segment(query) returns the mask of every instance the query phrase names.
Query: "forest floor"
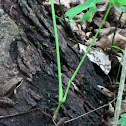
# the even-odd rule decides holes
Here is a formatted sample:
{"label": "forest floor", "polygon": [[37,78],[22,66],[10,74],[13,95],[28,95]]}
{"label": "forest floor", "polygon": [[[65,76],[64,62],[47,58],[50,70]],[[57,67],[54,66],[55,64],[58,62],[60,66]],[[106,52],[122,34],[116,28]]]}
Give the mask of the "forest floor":
{"label": "forest floor", "polygon": [[[1,57],[0,62],[0,126],[51,126],[56,124],[51,120],[58,103],[58,82],[56,52],[54,34],[51,13],[51,7],[50,2],[46,1],[42,2],[41,0],[0,0],[0,43],[1,41],[0,52]],[[57,118],[56,123],[57,126],[65,125],[66,126],[110,126],[113,119],[117,93],[119,84],[114,84],[120,81],[121,70],[117,79],[117,75],[122,56],[122,52],[117,49],[113,49],[110,57],[112,42],[114,31],[121,13],[117,11],[112,6],[108,17],[99,34],[89,52],[76,77],[70,87],[66,102],[62,105]],[[106,12],[108,5],[108,1],[104,0],[100,3],[97,4],[97,10],[93,15],[92,23],[86,21],[70,23],[71,28],[65,25],[58,0],[54,0],[57,18],[57,22],[61,61],[61,65],[63,88],[64,92],[66,90],[67,84],[77,67],[86,50],[90,44],[102,21]],[[123,13],[116,32],[114,43],[114,45],[124,50],[126,42],[126,14]],[[61,0],[64,13],[65,13],[71,8],[84,2],[83,0],[78,1],[74,0],[70,1]],[[125,90],[124,92],[120,114],[125,112],[126,105]],[[73,22],[78,19],[87,12],[85,10],[73,18]],[[69,21],[67,17],[65,21]]]}

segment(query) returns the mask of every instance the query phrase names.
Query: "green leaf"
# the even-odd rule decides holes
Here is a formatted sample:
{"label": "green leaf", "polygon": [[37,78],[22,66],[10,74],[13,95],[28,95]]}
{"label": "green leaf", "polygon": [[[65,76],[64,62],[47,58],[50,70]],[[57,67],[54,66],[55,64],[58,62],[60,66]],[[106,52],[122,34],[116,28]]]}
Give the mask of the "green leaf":
{"label": "green leaf", "polygon": [[35,43],[39,48],[43,50],[43,47],[42,46],[39,42],[35,42]]}
{"label": "green leaf", "polygon": [[93,21],[92,20],[92,13],[90,13],[89,11],[85,13],[80,19],[70,22],[70,23],[77,22],[86,21],[87,20],[89,22]]}
{"label": "green leaf", "polygon": [[88,12],[84,14],[81,18],[75,21],[75,22],[86,21],[87,20],[89,22],[93,21],[92,20],[92,13],[88,11]]}
{"label": "green leaf", "polygon": [[121,115],[121,117],[125,117],[126,119],[126,113],[125,113]]}
{"label": "green leaf", "polygon": [[97,8],[96,9],[96,5],[94,6],[88,9],[90,10],[84,14],[81,18],[72,22],[69,23],[77,22],[86,21],[91,22],[92,20],[93,14],[92,16],[93,12],[95,12]]}
{"label": "green leaf", "polygon": [[112,3],[117,6],[118,5],[123,6],[121,5],[126,5],[126,0],[109,0],[110,3]]}
{"label": "green leaf", "polygon": [[115,9],[121,12],[126,12],[126,0],[110,0],[109,2],[114,4]]}
{"label": "green leaf", "polygon": [[87,1],[83,4],[81,4],[71,9],[64,14],[69,18],[70,21],[75,15],[76,15],[82,11],[94,6],[96,6],[94,5],[98,2],[102,2],[104,0],[85,0]]}
{"label": "green leaf", "polygon": [[89,8],[89,12],[94,13],[97,9],[96,5],[93,6]]}
{"label": "green leaf", "polygon": [[109,0],[110,3],[115,3],[115,0]]}
{"label": "green leaf", "polygon": [[118,120],[118,124],[121,124],[121,126],[126,126],[126,118],[120,118],[120,120]]}

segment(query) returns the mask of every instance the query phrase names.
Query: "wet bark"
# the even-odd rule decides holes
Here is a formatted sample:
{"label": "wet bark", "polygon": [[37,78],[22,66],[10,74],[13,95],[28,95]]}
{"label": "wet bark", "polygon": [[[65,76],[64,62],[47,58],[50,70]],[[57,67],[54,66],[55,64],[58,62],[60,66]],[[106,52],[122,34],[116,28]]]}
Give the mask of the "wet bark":
{"label": "wet bark", "polygon": [[[40,126],[45,125],[49,126],[53,125],[52,118],[54,112],[58,104],[58,78],[57,71],[54,34],[52,20],[47,11],[45,10],[41,0],[1,0],[0,11],[1,18],[0,29],[0,50],[1,54],[0,65],[0,85],[4,85],[7,82],[13,78],[17,77],[21,77],[23,80],[22,85],[18,82],[20,86],[16,88],[17,94],[13,93],[7,97],[15,103],[12,107],[2,104],[0,108],[0,116],[1,114],[0,122],[1,126],[3,125],[10,126],[22,126],[22,122],[26,125],[35,126]],[[73,85],[71,85],[66,102],[61,107],[57,121],[66,116],[68,120],[69,119],[80,115],[96,108],[107,102],[108,98],[96,85],[104,85],[102,78],[97,75],[94,70],[92,63],[86,58],[74,81],[74,82],[80,91],[78,92],[74,89]],[[59,41],[61,57],[61,62],[62,76],[63,86],[64,92],[66,88],[68,80],[72,75],[80,61],[82,57],[79,53],[77,49],[73,48],[68,39],[58,30]],[[92,124],[99,125],[101,121],[101,116],[105,109],[104,108],[85,116],[77,120],[65,124],[65,126],[89,126]],[[41,44],[41,48],[35,43],[38,42]]]}

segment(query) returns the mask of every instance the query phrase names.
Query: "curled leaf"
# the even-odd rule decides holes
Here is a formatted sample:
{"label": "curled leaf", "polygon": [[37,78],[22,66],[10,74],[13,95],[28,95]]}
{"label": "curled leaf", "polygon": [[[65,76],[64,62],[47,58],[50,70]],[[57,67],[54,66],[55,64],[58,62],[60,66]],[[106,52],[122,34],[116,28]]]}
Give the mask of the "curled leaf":
{"label": "curled leaf", "polygon": [[114,48],[121,50],[123,53],[124,55],[125,52],[126,51],[117,46],[111,46]]}

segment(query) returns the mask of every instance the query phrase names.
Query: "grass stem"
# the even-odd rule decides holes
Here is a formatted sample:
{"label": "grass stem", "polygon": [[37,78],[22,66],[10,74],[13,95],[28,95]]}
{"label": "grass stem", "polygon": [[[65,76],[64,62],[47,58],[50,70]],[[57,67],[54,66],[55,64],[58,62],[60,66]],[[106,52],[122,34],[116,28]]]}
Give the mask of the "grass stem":
{"label": "grass stem", "polygon": [[107,17],[111,7],[111,3],[109,3],[109,7],[108,8],[105,16],[102,22],[101,23],[101,24],[93,39],[86,52],[80,62],[78,66],[70,80],[69,80],[67,88],[65,94],[63,98],[63,102],[65,102],[68,92],[69,88],[71,83],[74,79],[81,66],[84,61],[84,60],[87,55],[95,40],[100,31],[100,30],[102,27]]}
{"label": "grass stem", "polygon": [[62,101],[63,97],[63,92],[62,85],[61,72],[60,58],[59,44],[58,39],[58,35],[57,31],[56,20],[54,6],[53,0],[51,0],[51,4],[52,14],[53,22],[55,37],[56,46],[57,60],[58,72],[59,86],[59,102]]}

